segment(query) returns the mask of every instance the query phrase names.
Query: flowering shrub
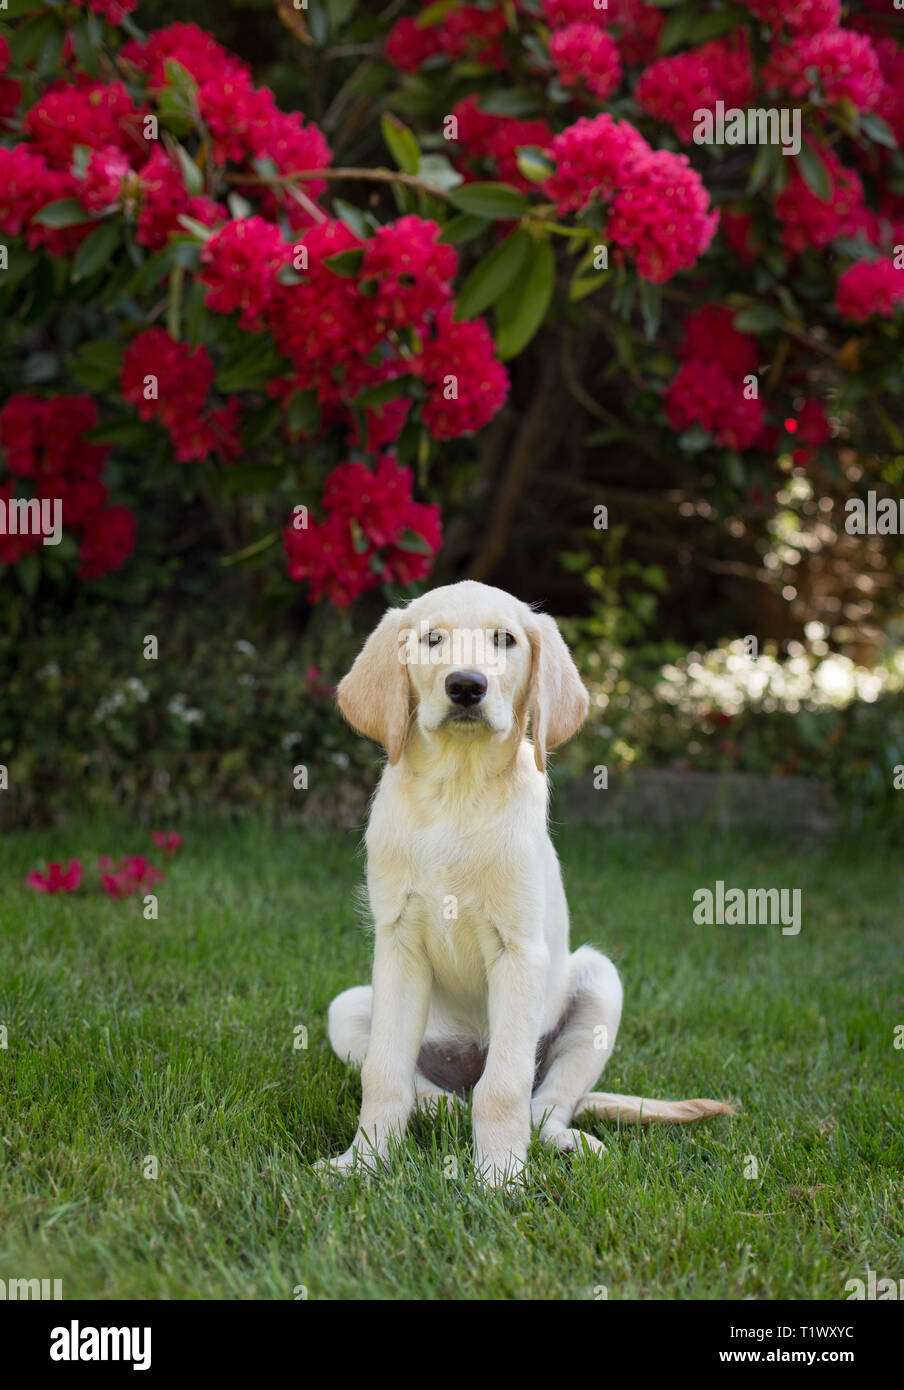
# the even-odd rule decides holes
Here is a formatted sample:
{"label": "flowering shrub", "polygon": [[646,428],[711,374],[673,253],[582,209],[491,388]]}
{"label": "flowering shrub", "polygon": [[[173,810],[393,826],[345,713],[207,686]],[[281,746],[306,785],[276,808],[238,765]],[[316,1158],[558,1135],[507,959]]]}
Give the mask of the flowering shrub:
{"label": "flowering shrub", "polygon": [[[62,501],[63,541],[48,548],[41,533],[0,535],[0,556],[28,590],[76,576],[91,583],[123,567],[174,497],[206,508],[230,564],[276,566],[310,598],[343,607],[379,584],[405,588],[427,577],[442,540],[439,495],[473,522],[480,490],[455,485],[449,469],[472,466],[472,439],[497,417],[514,383],[518,409],[547,409],[548,460],[556,459],[555,432],[597,418],[587,449],[636,444],[641,457],[661,459],[722,518],[772,495],[789,469],[821,471],[827,489],[871,478],[862,458],[838,467],[838,445],[856,409],[884,445],[901,446],[887,403],[898,395],[904,243],[904,51],[874,8],[842,12],[837,0],[658,3],[646,0],[519,0],[513,4],[409,3],[387,33],[364,4],[312,5],[291,22],[298,43],[316,50],[368,50],[361,70],[343,55],[336,88],[318,87],[319,123],[280,106],[245,63],[193,23],[178,22],[145,36],[133,25],[129,0],[16,0],[0,37],[0,301],[12,356],[10,397],[0,413],[1,497]],[[800,146],[697,141],[700,112],[725,107],[773,106],[801,121]],[[392,169],[341,115],[361,93],[375,100]],[[578,410],[550,412],[536,377],[552,370]],[[817,427],[789,449],[785,422],[808,409]],[[360,163],[336,164],[330,143],[362,150]]]}

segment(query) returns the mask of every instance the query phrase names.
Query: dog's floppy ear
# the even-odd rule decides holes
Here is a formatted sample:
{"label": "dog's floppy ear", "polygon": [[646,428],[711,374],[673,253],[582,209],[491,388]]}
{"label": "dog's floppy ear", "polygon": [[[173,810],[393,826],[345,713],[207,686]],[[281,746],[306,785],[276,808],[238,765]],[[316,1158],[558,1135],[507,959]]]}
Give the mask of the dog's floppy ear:
{"label": "dog's floppy ear", "polygon": [[405,647],[400,630],[402,610],[390,609],[368,639],[349,672],[340,682],[337,691],[338,704],[346,720],[359,732],[381,744],[387,749],[389,764],[398,763],[405,738],[409,708],[409,691]]}
{"label": "dog's floppy ear", "polygon": [[532,654],[531,680],[528,701],[536,764],[540,771],[546,771],[546,751],[566,741],[578,731],[587,715],[589,697],[567,647],[554,620],[547,615],[532,613],[526,627]]}

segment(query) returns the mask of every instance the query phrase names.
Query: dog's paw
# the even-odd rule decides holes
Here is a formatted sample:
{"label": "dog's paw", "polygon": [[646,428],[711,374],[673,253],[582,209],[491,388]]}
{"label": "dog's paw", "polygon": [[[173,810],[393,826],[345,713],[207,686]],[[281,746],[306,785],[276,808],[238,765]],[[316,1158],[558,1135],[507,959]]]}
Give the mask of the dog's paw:
{"label": "dog's paw", "polygon": [[346,1176],[355,1171],[372,1172],[376,1171],[377,1158],[372,1152],[364,1151],[353,1145],[342,1154],[336,1157],[328,1159],[321,1159],[314,1164],[315,1171],[331,1175]]}
{"label": "dog's paw", "polygon": [[586,1132],[572,1128],[567,1128],[547,1137],[544,1142],[562,1153],[570,1154],[575,1153],[586,1155],[602,1154],[606,1152],[606,1146],[596,1137]]}
{"label": "dog's paw", "polygon": [[525,1162],[523,1158],[512,1153],[508,1153],[495,1159],[489,1155],[478,1156],[475,1168],[478,1181],[486,1190],[495,1190],[518,1191],[524,1187],[526,1180]]}

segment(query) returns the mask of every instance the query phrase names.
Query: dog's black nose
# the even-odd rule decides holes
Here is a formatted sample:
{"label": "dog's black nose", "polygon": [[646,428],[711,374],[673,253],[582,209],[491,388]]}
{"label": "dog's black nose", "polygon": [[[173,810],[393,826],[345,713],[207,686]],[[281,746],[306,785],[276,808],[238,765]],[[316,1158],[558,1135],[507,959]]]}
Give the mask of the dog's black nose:
{"label": "dog's black nose", "polygon": [[486,693],[488,684],[485,675],[475,671],[454,671],[447,676],[445,682],[445,690],[451,701],[457,705],[465,707],[479,703]]}

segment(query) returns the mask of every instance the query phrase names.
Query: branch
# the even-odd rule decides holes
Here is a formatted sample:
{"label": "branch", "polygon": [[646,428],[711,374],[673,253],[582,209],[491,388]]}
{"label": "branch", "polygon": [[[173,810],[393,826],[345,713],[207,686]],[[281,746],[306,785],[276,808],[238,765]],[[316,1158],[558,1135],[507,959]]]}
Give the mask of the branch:
{"label": "branch", "polygon": [[395,183],[414,188],[441,199],[449,199],[449,192],[407,173],[381,168],[371,169],[346,167],[340,168],[296,171],[288,174],[269,176],[238,174],[227,175],[228,181],[238,184],[250,184],[270,186],[291,184],[296,181],[308,181],[322,179],[327,181],[352,180],[361,180],[388,183]]}

